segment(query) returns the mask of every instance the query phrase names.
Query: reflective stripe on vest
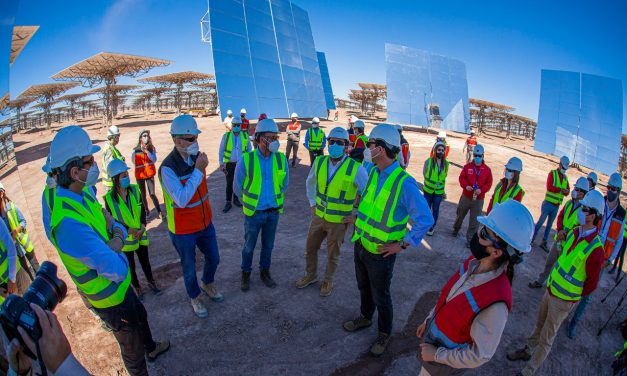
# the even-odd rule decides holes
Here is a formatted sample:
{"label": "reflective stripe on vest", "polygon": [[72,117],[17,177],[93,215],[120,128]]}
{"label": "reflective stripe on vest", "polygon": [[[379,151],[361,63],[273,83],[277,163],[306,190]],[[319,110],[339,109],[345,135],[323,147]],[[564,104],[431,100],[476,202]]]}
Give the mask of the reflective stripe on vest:
{"label": "reflective stripe on vest", "polygon": [[[553,182],[553,186],[560,189],[566,189],[568,185],[568,180],[565,175],[563,180],[561,179],[557,170],[552,171]],[[561,192],[555,193],[547,191],[545,195],[545,200],[551,203],[559,206],[562,203],[564,196]]]}
{"label": "reflective stripe on vest", "polygon": [[[224,163],[230,162],[230,158],[232,153],[233,147],[233,136],[232,138],[233,132],[231,131],[226,133],[226,143],[224,151],[223,158]],[[248,141],[248,133],[239,131],[240,144],[242,150],[242,154],[249,151],[248,144],[247,139]]]}
{"label": "reflective stripe on vest", "polygon": [[[106,229],[106,222],[100,205],[90,194],[83,194],[83,200],[87,206],[87,208],[80,203],[69,198],[56,196],[54,208],[51,217],[51,238],[66,269],[78,288],[95,308],[107,308],[119,305],[123,300],[131,281],[130,272],[128,268],[126,277],[121,283],[116,283],[98,275],[97,271],[89,267],[76,258],[67,254],[57,245],[56,232],[60,223],[65,219],[71,219],[91,227],[94,232],[99,235],[105,244],[110,240]],[[111,257],[120,257],[112,252]]]}
{"label": "reflective stripe on vest", "polygon": [[[243,211],[246,216],[250,216],[254,215],[259,202],[263,180],[269,178],[263,176],[261,171],[258,152],[254,150],[243,155],[243,159],[245,171],[245,178],[243,183],[242,196]],[[284,195],[281,189],[286,176],[287,161],[284,154],[280,152],[275,152],[270,157],[272,160],[272,176],[274,195],[279,213],[283,212]]]}
{"label": "reflective stripe on vest", "polygon": [[[11,200],[8,204],[7,213],[9,224],[9,229],[12,233],[20,224],[19,223],[17,211],[14,204]],[[22,228],[21,232],[17,234],[16,238],[19,243],[24,249],[28,253],[33,252],[34,248],[33,244],[25,228]]]}
{"label": "reflective stripe on vest", "polygon": [[353,147],[356,148],[357,146],[357,142],[361,139],[364,144],[365,147],[369,139],[368,138],[368,137],[363,134],[359,136],[355,139],[355,141]]}
{"label": "reflective stripe on vest", "polygon": [[624,228],[623,224],[624,218],[616,218],[616,211],[611,219],[608,231],[604,245],[604,252],[606,260],[610,258],[615,247],[616,243],[620,237],[624,235]]}
{"label": "reflective stripe on vest", "polygon": [[378,193],[376,192],[378,184],[379,172],[377,168],[371,169],[369,180],[359,205],[354,234],[352,238],[353,242],[359,240],[367,251],[378,254],[378,247],[384,244],[399,241],[405,237],[409,215],[407,215],[399,221],[394,220],[394,215],[399,199],[403,182],[410,176],[398,165],[389,175]]}
{"label": "reflective stripe on vest", "polygon": [[[129,210],[128,206],[119,195],[115,201],[112,197],[112,191],[107,192],[104,197],[108,207],[111,211],[112,216],[117,222],[122,223],[129,228],[137,229],[141,228],[141,198],[137,184],[131,184],[128,189],[128,198],[132,210]],[[140,239],[135,239],[130,233],[126,239],[125,239],[122,251],[127,252],[131,252],[137,250],[140,245],[149,245],[147,234],[145,230]]]}
{"label": "reflective stripe on vest", "polygon": [[345,217],[352,214],[353,205],[357,194],[357,188],[355,184],[355,179],[358,169],[358,163],[347,156],[336,169],[335,173],[329,182],[328,168],[330,161],[329,156],[321,156],[316,159],[314,163],[317,184],[316,203],[315,215],[331,223],[341,223]]}
{"label": "reflective stripe on vest", "polygon": [[445,183],[449,167],[449,162],[445,159],[441,171],[438,171],[437,161],[433,158],[429,158],[427,163],[427,167],[425,172],[423,189],[425,193],[432,194],[444,194],[445,188]]}
{"label": "reflective stripe on vest", "polygon": [[138,180],[144,180],[148,179],[152,177],[156,174],[156,168],[154,163],[148,156],[148,154],[140,150],[135,150],[133,155],[135,167],[135,178]]}
{"label": "reflective stripe on vest", "polygon": [[324,137],[324,133],[321,129],[317,129],[317,135],[315,134],[316,132],[314,132],[314,128],[310,128],[306,131],[308,132],[308,136],[309,150],[318,150],[322,149],[322,146]]}
{"label": "reflective stripe on vest", "polygon": [[517,184],[509,189],[504,193],[502,197],[500,197],[502,188],[502,184],[503,183],[499,182],[494,193],[492,201],[492,207],[499,203],[502,203],[510,199],[514,199],[519,193],[519,192],[523,191],[524,196],[524,190]]}
{"label": "reflective stripe on vest", "polygon": [[[205,171],[203,170],[203,177],[200,184],[191,199],[186,206],[181,207],[172,200],[160,179],[167,215],[168,228],[171,233],[176,234],[191,234],[202,230],[208,226],[211,222],[212,214],[210,203]],[[178,177],[181,184],[184,186],[191,175]]]}
{"label": "reflective stripe on vest", "polygon": [[124,161],[125,159],[114,145],[111,144],[111,141],[107,141],[102,151],[103,159],[102,167],[101,171],[103,184],[109,188],[113,186],[112,181],[108,175],[107,170],[108,165],[105,160],[105,155],[107,154],[107,150],[111,150],[112,155],[112,160],[116,159]]}

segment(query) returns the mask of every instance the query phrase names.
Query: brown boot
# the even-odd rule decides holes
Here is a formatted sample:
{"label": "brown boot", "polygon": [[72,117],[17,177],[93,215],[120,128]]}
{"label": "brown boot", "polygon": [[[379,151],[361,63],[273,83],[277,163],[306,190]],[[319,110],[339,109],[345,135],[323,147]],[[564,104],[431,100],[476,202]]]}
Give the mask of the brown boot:
{"label": "brown boot", "polygon": [[320,289],[320,296],[322,297],[326,297],[330,295],[331,295],[333,284],[331,281],[324,281],[321,286]]}

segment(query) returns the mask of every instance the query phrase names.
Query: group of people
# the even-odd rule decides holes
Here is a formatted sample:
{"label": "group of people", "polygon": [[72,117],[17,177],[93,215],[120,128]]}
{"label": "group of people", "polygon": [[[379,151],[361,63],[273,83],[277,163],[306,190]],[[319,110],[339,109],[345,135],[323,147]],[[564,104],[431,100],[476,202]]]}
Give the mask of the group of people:
{"label": "group of people", "polygon": [[[147,375],[146,360],[153,361],[170,347],[168,340],[154,341],[142,302],[143,291],[135,271],[134,253],[138,258],[151,291],[158,296],[161,292],[152,274],[148,254],[146,186],[158,214],[167,224],[170,239],[180,258],[185,288],[194,313],[200,318],[209,316],[202,295],[217,303],[225,300],[214,279],[220,258],[207,181],[208,158],[197,143],[201,131],[192,115],[179,115],[169,125],[173,148],[156,169],[157,155],[148,130],[143,130],[131,156],[137,183],[132,185],[123,155],[117,149],[121,131],[111,126],[102,155],[105,209],[98,203],[94,186],[100,175],[94,156],[100,150],[80,126],[67,126],[53,138],[44,170],[49,176],[42,198],[44,228],[88,308],[101,319],[119,341],[123,362],[131,375]],[[304,274],[293,284],[300,289],[318,283],[318,251],[326,238],[327,260],[319,292],[321,297],[331,296],[341,248],[350,225],[354,225],[351,240],[354,244],[353,264],[360,297],[359,315],[341,325],[349,333],[370,327],[376,311],[378,332],[369,352],[376,357],[386,352],[393,330],[393,305],[390,287],[397,254],[411,247],[418,247],[424,236],[434,235],[441,202],[446,198],[446,181],[451,167],[446,132],[440,132],[423,167],[422,188],[407,170],[410,161],[409,144],[400,125],[378,124],[366,136],[364,120],[350,118],[349,128],[335,127],[326,134],[315,117],[306,131],[304,145],[309,152],[310,162],[305,191],[312,215],[306,238]],[[420,339],[421,375],[457,374],[460,370],[479,367],[494,355],[512,307],[514,266],[523,261],[546,217],[550,220],[541,246],[545,247],[553,222],[566,195],[571,194],[566,172],[570,163],[565,156],[549,175],[541,217],[536,224],[522,201],[526,191],[519,185],[524,163],[516,156],[507,162],[483,213],[485,199],[494,185],[492,171],[485,163],[485,149],[472,134],[465,146],[470,152],[458,178],[461,194],[457,207],[457,217],[449,233],[456,237],[470,211],[466,242],[471,253],[443,288],[436,306],[415,332]],[[621,269],[624,250],[625,211],[620,204],[621,176],[612,174],[605,197],[586,178],[578,179],[570,199],[559,213],[556,236],[542,273],[528,287],[546,287],[535,329],[524,348],[508,354],[510,360],[530,360],[521,374],[533,375],[548,354],[558,328],[578,302],[577,311],[568,327],[572,337],[599,279],[602,268],[619,259]],[[260,235],[259,278],[267,288],[278,286],[270,273],[276,232],[284,204],[291,167],[295,168],[302,124],[294,112],[287,126],[286,154],[280,152],[278,123],[263,114],[255,124],[249,122],[244,108],[238,117],[228,110],[218,154],[220,170],[226,174],[226,202],[223,212],[229,212],[234,205],[242,208],[244,219],[240,289],[250,291],[254,251]],[[14,291],[18,253],[8,247],[3,236],[2,240],[9,294]],[[161,184],[165,206],[162,212],[154,192],[154,175]],[[204,255],[200,282],[196,272],[196,248]],[[23,246],[17,235],[11,241]],[[0,211],[13,210],[4,203]],[[3,188],[0,197],[6,199]]]}

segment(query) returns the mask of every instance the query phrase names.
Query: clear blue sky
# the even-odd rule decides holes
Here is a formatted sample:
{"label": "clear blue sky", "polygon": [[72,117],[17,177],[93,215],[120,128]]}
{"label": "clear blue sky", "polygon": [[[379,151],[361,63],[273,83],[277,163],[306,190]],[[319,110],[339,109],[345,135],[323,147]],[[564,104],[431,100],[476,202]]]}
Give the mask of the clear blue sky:
{"label": "clear blue sky", "polygon": [[[389,42],[427,50],[459,59],[466,62],[470,96],[511,105],[522,115],[537,119],[541,68],[578,71],[612,77],[623,80],[623,107],[627,109],[627,50],[625,46],[627,5],[625,1],[532,1],[520,2],[487,1],[481,2],[457,1],[293,0],[309,11],[317,49],[326,52],[334,91],[341,98],[358,82],[385,83],[384,43]],[[40,29],[12,67],[11,76],[11,93],[14,98],[30,85],[49,82],[51,75],[72,64],[101,51],[127,53],[169,59],[175,62],[168,67],[155,69],[148,75],[187,70],[213,72],[210,46],[200,42],[199,20],[208,7],[205,0],[58,0],[21,0],[16,21],[19,25],[40,24]],[[627,115],[624,110],[623,133],[627,133]]]}

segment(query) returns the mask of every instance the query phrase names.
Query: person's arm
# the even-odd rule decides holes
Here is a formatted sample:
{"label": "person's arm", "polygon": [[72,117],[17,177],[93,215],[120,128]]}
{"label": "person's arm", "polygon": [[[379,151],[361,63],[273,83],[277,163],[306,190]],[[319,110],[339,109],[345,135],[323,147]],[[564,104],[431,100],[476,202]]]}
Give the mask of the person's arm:
{"label": "person's arm", "polygon": [[321,149],[324,150],[326,146],[327,138],[327,137],[324,131],[320,129],[319,131],[322,132],[323,136]]}
{"label": "person's arm", "polygon": [[[234,194],[241,199],[242,197],[243,184],[246,176],[244,161],[245,154],[236,164],[234,175],[234,179],[233,188]],[[255,152],[257,151],[252,151]]]}
{"label": "person's arm", "polygon": [[438,348],[435,355],[436,362],[458,369],[463,368],[477,368],[490,360],[496,352],[504,329],[507,322],[509,312],[505,303],[499,302],[481,311],[475,318],[471,326],[470,332],[473,342],[469,347],[458,349],[449,349],[442,347]]}
{"label": "person's arm", "polygon": [[[611,254],[608,262],[613,263],[621,248],[624,240],[623,234],[622,230],[619,234],[618,239],[615,244],[613,250],[612,254]],[[623,219],[622,226],[621,224],[621,229],[625,228],[626,219]]]}
{"label": "person's arm", "polygon": [[461,187],[461,188],[465,190],[467,186],[472,186],[470,187],[474,186],[468,182],[467,176],[467,172],[465,167],[463,167],[460,173],[459,178],[459,183]]}
{"label": "person's arm", "polygon": [[4,221],[0,219],[0,240],[4,244],[7,255],[8,265],[8,276],[10,281],[14,283],[16,282],[17,266],[18,259],[17,257],[17,253],[14,242],[8,229]]}
{"label": "person's arm", "polygon": [[157,162],[157,160],[156,147],[152,152],[149,150],[148,149],[146,153],[148,157],[153,163],[155,163]]}
{"label": "person's arm", "polygon": [[[289,169],[290,168],[285,168],[285,176],[282,183],[281,184],[281,192],[284,193],[286,192],[289,184]],[[286,166],[287,167],[287,160],[285,160]]]}
{"label": "person's arm", "polygon": [[51,214],[48,206],[46,200],[45,193],[45,189],[42,195],[42,222],[46,235],[49,240],[51,240],[50,232],[50,228]]}
{"label": "person's arm", "polygon": [[306,131],[305,138],[304,146],[308,151],[309,149],[309,138],[311,131],[312,133],[311,128]]}
{"label": "person's arm", "polygon": [[560,193],[561,191],[561,189],[553,185],[553,177],[552,172],[549,172],[548,177],[547,175],[546,189],[548,192],[555,193]]}
{"label": "person's arm", "polygon": [[426,159],[423,165],[423,177],[426,178],[426,175],[428,163],[429,159]]}
{"label": "person's arm", "polygon": [[313,166],[309,171],[306,181],[306,195],[308,199],[310,207],[311,207],[316,205],[317,183],[317,178],[316,178]]}
{"label": "person's arm", "polygon": [[106,171],[108,165],[113,158],[113,154],[112,149],[111,147],[107,147],[103,154],[103,164],[102,168]]}
{"label": "person's arm", "polygon": [[19,208],[19,207],[16,206],[16,211],[18,219],[18,222],[22,229],[26,229],[27,223],[23,215],[23,214]]}
{"label": "person's arm", "polygon": [[177,206],[185,208],[196,192],[204,177],[202,173],[199,169],[195,168],[185,185],[182,184],[174,172],[174,171],[167,167],[162,166],[161,171],[161,178],[164,188]]}
{"label": "person's arm", "polygon": [[515,201],[522,202],[522,200],[525,194],[525,191],[521,189],[515,197],[513,198]]}
{"label": "person's arm", "polygon": [[586,296],[593,292],[597,288],[600,275],[603,265],[605,258],[603,247],[597,247],[592,253],[586,260],[586,279],[583,286],[582,292],[582,296]]}
{"label": "person's arm", "polygon": [[559,232],[563,230],[564,211],[565,211],[566,205],[564,205],[559,212],[556,223],[556,228],[557,232]]}
{"label": "person's arm", "polygon": [[219,148],[219,164],[222,165],[224,164],[224,153],[225,147],[226,141],[225,143],[226,136],[226,132],[222,137]]}
{"label": "person's arm", "polygon": [[434,223],[434,220],[428,205],[422,194],[420,192],[416,182],[413,178],[407,178],[403,183],[400,198],[402,205],[406,208],[410,218],[411,228],[404,237],[404,241],[415,247],[418,247],[423,238]]}
{"label": "person's arm", "polygon": [[355,183],[357,186],[358,196],[362,196],[364,191],[366,188],[368,181],[369,178],[368,171],[363,165],[359,164],[358,165],[357,169],[358,167],[357,173],[355,177]]}
{"label": "person's arm", "polygon": [[483,182],[483,186],[480,186],[481,191],[484,195],[488,192],[489,192],[491,187],[492,187],[493,182],[493,178],[491,170],[489,167],[485,166],[484,174],[485,173],[487,173],[486,178]]}

